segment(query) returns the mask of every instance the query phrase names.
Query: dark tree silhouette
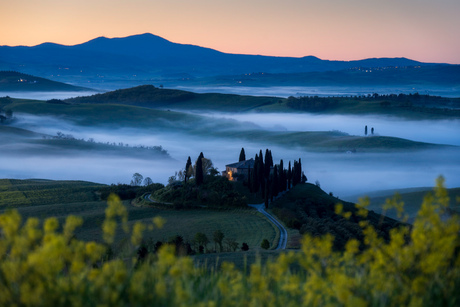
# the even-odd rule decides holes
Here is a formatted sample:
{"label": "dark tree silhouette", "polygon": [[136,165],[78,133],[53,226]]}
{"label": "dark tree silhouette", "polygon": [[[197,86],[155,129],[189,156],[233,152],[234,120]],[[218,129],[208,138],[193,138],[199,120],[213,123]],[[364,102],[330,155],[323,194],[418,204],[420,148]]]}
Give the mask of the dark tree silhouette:
{"label": "dark tree silhouette", "polygon": [[239,156],[239,162],[247,160],[246,159],[244,148],[242,148]]}
{"label": "dark tree silhouette", "polygon": [[365,134],[367,137],[368,132],[368,128],[366,124],[365,129]]}
{"label": "dark tree silhouette", "polygon": [[192,164],[190,156],[189,156],[186,163],[185,170],[184,175],[185,173],[184,179],[184,183],[186,183],[188,178],[190,178],[192,174],[193,170],[192,168]]}
{"label": "dark tree silhouette", "polygon": [[291,188],[292,176],[291,162],[289,161],[288,165],[287,176],[287,188],[289,189]]}
{"label": "dark tree silhouette", "polygon": [[257,154],[255,156],[254,168],[252,174],[252,178],[251,182],[252,186],[252,191],[253,193],[257,193],[258,192],[260,187],[259,172],[259,158]]}
{"label": "dark tree silhouette", "polygon": [[262,243],[261,244],[261,248],[266,249],[266,250],[270,248],[270,244],[268,240],[267,239],[263,239]]}
{"label": "dark tree silhouette", "polygon": [[371,130],[371,135],[374,135],[374,127],[372,127]]}
{"label": "dark tree silhouette", "polygon": [[279,183],[278,168],[276,164],[274,167],[273,173],[273,177],[271,190],[271,194],[274,198],[275,197],[278,195],[279,191]]}
{"label": "dark tree silhouette", "polygon": [[222,252],[223,251],[222,242],[225,236],[221,230],[216,230],[213,234],[213,240],[215,244],[215,248],[217,252],[216,244],[219,245],[220,252]]}
{"label": "dark tree silhouette", "polygon": [[280,160],[279,171],[279,191],[282,192],[286,190],[286,181],[284,169],[284,164],[283,159]]}
{"label": "dark tree silhouette", "polygon": [[197,160],[196,162],[195,177],[196,183],[198,186],[202,184],[204,180],[203,168],[202,161],[203,157],[203,153],[200,153],[200,155]]}

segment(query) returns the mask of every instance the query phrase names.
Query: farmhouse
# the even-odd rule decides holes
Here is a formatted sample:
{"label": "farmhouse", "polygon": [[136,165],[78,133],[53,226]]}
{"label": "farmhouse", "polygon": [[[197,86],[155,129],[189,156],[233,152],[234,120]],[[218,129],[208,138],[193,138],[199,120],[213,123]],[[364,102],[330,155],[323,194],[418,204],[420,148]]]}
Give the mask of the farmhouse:
{"label": "farmhouse", "polygon": [[223,176],[228,178],[231,181],[236,181],[243,180],[247,179],[250,172],[254,169],[254,165],[255,161],[252,157],[251,159],[238,162],[227,165],[226,166],[226,170],[222,172]]}

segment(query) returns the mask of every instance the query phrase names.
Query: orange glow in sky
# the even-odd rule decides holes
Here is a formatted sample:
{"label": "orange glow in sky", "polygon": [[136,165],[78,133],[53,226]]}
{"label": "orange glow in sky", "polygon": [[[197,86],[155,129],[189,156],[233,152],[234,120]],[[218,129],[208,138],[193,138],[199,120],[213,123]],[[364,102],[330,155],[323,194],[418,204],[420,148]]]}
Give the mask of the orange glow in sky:
{"label": "orange glow in sky", "polygon": [[373,57],[405,57],[424,62],[443,62],[460,64],[460,0],[454,0],[248,0],[170,0],[166,1],[146,0],[0,0],[0,45],[35,45],[45,42],[51,42],[68,45],[78,44],[100,36],[121,37],[149,32],[174,42],[198,45],[230,53],[256,54],[299,57],[313,55],[322,59],[339,60],[355,60]]}

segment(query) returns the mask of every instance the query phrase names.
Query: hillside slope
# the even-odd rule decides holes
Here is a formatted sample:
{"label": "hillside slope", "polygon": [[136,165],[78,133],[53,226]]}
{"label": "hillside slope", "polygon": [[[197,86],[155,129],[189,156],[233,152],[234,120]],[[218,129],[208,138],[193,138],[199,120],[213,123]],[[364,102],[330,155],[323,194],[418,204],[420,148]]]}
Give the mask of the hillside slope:
{"label": "hillside slope", "polygon": [[3,91],[86,91],[90,89],[82,87],[75,86],[68,84],[26,74],[14,71],[0,71],[0,92]]}

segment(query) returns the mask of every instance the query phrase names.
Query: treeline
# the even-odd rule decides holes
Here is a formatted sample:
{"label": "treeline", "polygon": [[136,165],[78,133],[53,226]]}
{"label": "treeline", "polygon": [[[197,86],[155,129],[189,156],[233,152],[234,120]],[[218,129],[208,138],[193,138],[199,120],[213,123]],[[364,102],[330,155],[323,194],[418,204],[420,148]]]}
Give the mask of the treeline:
{"label": "treeline", "polygon": [[210,159],[206,158],[202,151],[193,165],[189,155],[184,168],[169,178],[167,187],[161,189],[152,194],[152,198],[157,201],[171,204],[175,209],[179,209],[197,207],[217,207],[221,208],[240,207],[246,206],[246,201],[245,197],[236,191],[231,183],[217,171]]}
{"label": "treeline", "polygon": [[156,103],[167,104],[187,100],[194,98],[196,94],[191,92],[176,90],[158,88],[152,85],[144,85],[126,89],[122,89],[100,94],[90,95],[92,96],[69,98],[64,101],[68,103],[120,103],[133,104]]}
{"label": "treeline", "polygon": [[317,186],[312,185],[308,187],[309,193],[289,204],[278,202],[273,202],[273,211],[277,217],[281,219],[288,227],[298,229],[302,235],[308,234],[314,237],[323,236],[327,234],[334,236],[333,246],[335,250],[344,250],[346,243],[351,239],[357,239],[360,243],[360,248],[364,247],[364,235],[359,223],[365,220],[375,228],[377,235],[387,241],[390,239],[390,230],[401,225],[398,221],[385,217],[372,211],[367,212],[366,218],[359,215],[358,210],[353,203],[342,202],[343,211],[349,212],[349,218],[345,218],[341,215],[336,213],[335,209],[336,205],[339,200],[331,195],[328,195]]}
{"label": "treeline", "polygon": [[226,237],[224,233],[219,229],[214,231],[210,239],[205,233],[199,232],[196,233],[191,241],[186,241],[182,235],[176,235],[167,240],[154,242],[151,237],[142,241],[137,251],[137,255],[138,261],[143,261],[150,255],[157,254],[160,249],[166,245],[174,246],[175,254],[178,256],[186,256],[209,253],[235,252],[236,250],[249,251],[249,245],[244,242],[240,244],[233,238]]}
{"label": "treeline", "polygon": [[375,92],[374,94],[350,96],[330,97],[307,96],[297,97],[291,96],[287,98],[287,106],[294,109],[311,112],[316,112],[334,109],[339,106],[340,102],[355,101],[359,101],[380,102],[380,106],[385,107],[411,108],[415,110],[420,109],[425,110],[429,109],[431,111],[458,112],[460,108],[460,99],[456,98],[449,98],[416,93],[404,94],[391,94],[381,95]]}
{"label": "treeline", "polygon": [[109,186],[103,187],[99,189],[100,198],[106,201],[112,193],[119,196],[121,200],[128,200],[140,197],[146,193],[152,193],[165,187],[160,183],[151,183],[143,186],[134,185],[130,184],[131,185],[125,184],[113,184]]}
{"label": "treeline", "polygon": [[65,134],[59,131],[58,131],[55,136],[48,136],[44,135],[42,139],[52,139],[71,140],[97,144],[102,145],[117,147],[129,148],[136,149],[149,150],[154,151],[163,155],[169,156],[169,153],[161,145],[155,146],[136,145],[132,146],[126,143],[121,142],[115,143],[117,142],[96,142],[93,138],[85,139],[82,138],[80,139],[75,138],[72,134]]}
{"label": "treeline", "polygon": [[[261,149],[254,157],[254,169],[248,169],[248,175],[245,183],[248,187],[251,193],[259,193],[264,200],[266,206],[268,206],[268,202],[279,195],[279,193],[284,192],[302,182],[306,182],[307,178],[302,170],[301,158],[297,161],[294,160],[292,167],[290,160],[286,169],[282,158],[279,164],[274,165],[271,150],[266,149],[265,154],[265,160]],[[243,148],[241,152],[245,152]],[[240,154],[240,160],[242,155]]]}

